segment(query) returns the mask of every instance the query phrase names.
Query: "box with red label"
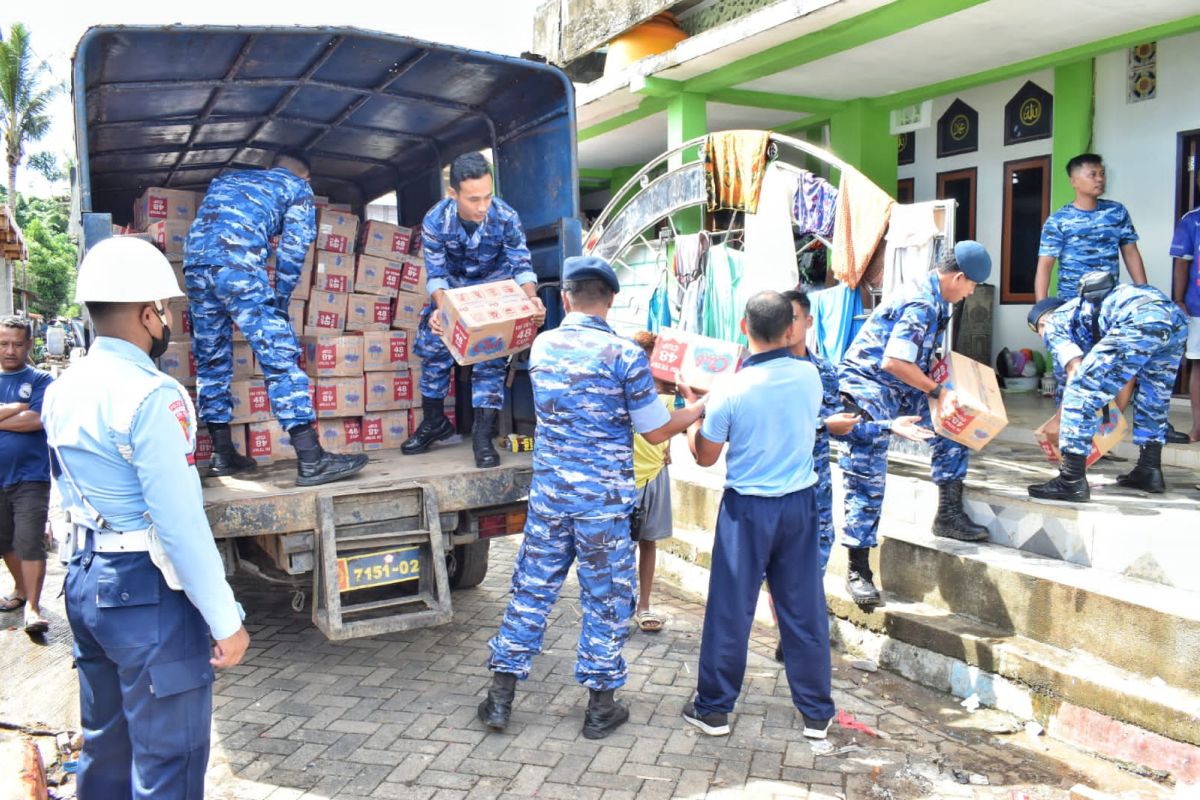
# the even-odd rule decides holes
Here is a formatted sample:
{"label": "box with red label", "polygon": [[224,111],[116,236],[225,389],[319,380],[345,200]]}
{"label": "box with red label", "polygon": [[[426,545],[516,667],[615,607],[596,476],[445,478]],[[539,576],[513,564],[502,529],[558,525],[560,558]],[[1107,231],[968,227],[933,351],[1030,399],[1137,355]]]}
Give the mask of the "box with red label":
{"label": "box with red label", "polygon": [[415,256],[422,256],[423,248],[423,238],[421,230],[418,229],[411,238],[409,254]]}
{"label": "box with red label", "polygon": [[442,338],[455,361],[462,366],[489,360],[523,350],[531,345],[537,331],[532,318],[538,308],[512,279],[445,290],[442,306],[436,313],[440,314],[443,331]]}
{"label": "box with red label", "polygon": [[370,294],[353,293],[348,296],[348,303],[345,329],[349,331],[384,331],[389,329],[392,318],[392,301],[390,297]]}
{"label": "box with red label", "polygon": [[996,436],[1009,423],[994,370],[990,367],[961,354],[952,352],[949,356],[936,363],[929,376],[944,387],[943,396],[946,390],[953,390],[959,409],[944,417],[939,413],[943,397],[929,399],[931,417],[935,433],[978,451]]}
{"label": "box with red label", "polygon": [[192,333],[192,328],[188,300],[185,296],[184,298],[173,298],[167,301],[166,305],[171,313],[172,325],[172,332],[184,334],[190,337]]}
{"label": "box with red label", "polygon": [[169,343],[165,352],[159,359],[159,367],[162,372],[170,376],[186,387],[196,386],[196,368],[194,355],[190,340],[176,340]]}
{"label": "box with red label", "polygon": [[366,451],[398,448],[410,435],[408,426],[409,410],[399,410],[397,411],[369,412],[364,415],[362,427],[363,447]]}
{"label": "box with red label", "polygon": [[[196,441],[195,461],[197,466],[207,466],[211,460],[212,450],[212,438],[205,427],[201,427],[197,430]],[[247,455],[247,435],[246,424],[234,424],[229,426],[233,446],[236,452],[241,455]]]}
{"label": "box with red label", "polygon": [[400,291],[405,265],[401,261],[368,255],[358,255],[354,284],[357,292],[393,297]]}
{"label": "box with red label", "polygon": [[[289,302],[288,311],[288,320],[297,339],[303,334],[306,321],[306,300],[302,298],[294,298]],[[245,337],[235,325],[233,329],[234,331],[234,340]]]}
{"label": "box with red label", "polygon": [[233,422],[238,423],[261,422],[271,418],[271,410],[269,398],[263,379],[233,380],[230,385],[232,405]]}
{"label": "box with red label", "polygon": [[354,255],[317,251],[314,258],[314,264],[312,272],[313,288],[319,291],[348,293],[354,291],[355,268]]}
{"label": "box with red label", "polygon": [[384,371],[405,368],[409,360],[410,347],[413,340],[407,330],[388,330],[386,331],[372,331],[364,332],[361,337],[363,352],[363,367],[365,371]]}
{"label": "box with red label", "polygon": [[151,223],[147,228],[145,234],[153,243],[169,257],[180,257],[184,254],[186,242],[191,223],[190,221],[165,220]]}
{"label": "box with red label", "polygon": [[246,448],[245,454],[262,464],[297,458],[288,434],[276,419],[271,419],[264,422],[251,423],[247,425],[245,434]]}
{"label": "box with red label", "polygon": [[400,291],[415,293],[424,296],[426,292],[426,272],[423,257],[409,255],[402,258],[403,269],[399,286]]}
{"label": "box with red label", "polygon": [[[1092,441],[1092,447],[1086,458],[1088,468],[1110,451],[1128,435],[1129,429],[1127,421],[1116,405],[1111,403],[1100,409],[1097,415],[1097,429]],[[1060,462],[1059,439],[1061,416],[1061,410],[1035,430],[1035,437],[1050,462],[1056,464]]]}
{"label": "box with red label", "polygon": [[381,411],[407,409],[413,405],[414,385],[411,376],[406,369],[390,372],[373,372],[365,374],[366,411]]}
{"label": "box with red label", "polygon": [[428,305],[428,301],[426,297],[403,292],[395,297],[392,323],[391,328],[414,330],[418,328],[423,311]]}
{"label": "box with red label", "polygon": [[349,294],[337,292],[325,292],[313,289],[309,295],[308,300],[306,322],[304,331],[306,335],[320,334],[326,332],[340,332],[345,328]]}
{"label": "box with red label", "polygon": [[361,416],[365,411],[364,396],[364,378],[360,375],[353,377],[341,377],[317,378],[310,382],[310,390],[314,411],[318,418]]}
{"label": "box with red label", "polygon": [[146,231],[151,224],[160,221],[174,221],[189,225],[196,215],[197,207],[201,197],[197,192],[158,188],[148,188],[135,202],[133,210],[134,228],[139,231]]}
{"label": "box with red label", "polygon": [[361,252],[370,255],[395,260],[409,253],[412,229],[377,220],[370,220],[365,223],[363,231]]}
{"label": "box with red label", "polygon": [[232,343],[233,380],[249,379],[259,374],[253,352],[248,342],[242,341]]}
{"label": "box with red label", "polygon": [[331,205],[317,210],[317,228],[316,249],[336,253],[349,254],[353,252],[359,222],[358,217],[345,211],[336,210]]}
{"label": "box with red label", "polygon": [[362,432],[362,418],[357,416],[348,418],[332,419],[318,419],[315,425],[320,444],[326,451],[343,454],[361,453],[363,449]]}
{"label": "box with red label", "polygon": [[744,351],[741,345],[671,328],[663,328],[658,334],[655,346],[650,358],[651,373],[655,378],[673,384],[677,379],[691,387],[703,391],[710,391],[715,383],[735,373],[743,359]]}
{"label": "box with red label", "polygon": [[364,367],[364,340],[362,336],[331,335],[301,336],[301,367],[309,375],[315,377],[349,377],[362,375]]}

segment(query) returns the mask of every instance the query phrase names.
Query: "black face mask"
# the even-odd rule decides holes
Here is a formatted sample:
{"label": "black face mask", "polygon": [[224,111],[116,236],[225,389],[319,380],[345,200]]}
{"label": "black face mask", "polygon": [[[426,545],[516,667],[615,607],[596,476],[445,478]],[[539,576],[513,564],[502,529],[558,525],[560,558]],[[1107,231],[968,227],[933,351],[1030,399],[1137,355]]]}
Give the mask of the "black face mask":
{"label": "black face mask", "polygon": [[[156,360],[165,354],[171,338],[171,331],[170,327],[167,323],[164,313],[156,308],[156,312],[162,325],[162,332],[161,337],[156,337],[151,333],[151,345],[148,355],[152,360]],[[148,327],[146,332],[150,333]]]}

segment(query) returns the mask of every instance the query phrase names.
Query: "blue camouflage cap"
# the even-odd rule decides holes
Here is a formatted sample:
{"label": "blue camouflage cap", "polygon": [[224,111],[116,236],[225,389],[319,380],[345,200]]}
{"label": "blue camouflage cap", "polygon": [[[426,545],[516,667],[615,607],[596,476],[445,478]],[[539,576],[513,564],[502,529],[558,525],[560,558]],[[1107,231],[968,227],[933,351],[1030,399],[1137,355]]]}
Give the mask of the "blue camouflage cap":
{"label": "blue camouflage cap", "polygon": [[977,283],[984,283],[990,275],[991,267],[991,259],[987,251],[979,242],[971,240],[964,240],[956,244],[954,248],[954,256],[959,269],[971,280]]}
{"label": "blue camouflage cap", "polygon": [[1027,316],[1027,322],[1029,327],[1032,332],[1037,333],[1037,326],[1041,319],[1044,315],[1053,311],[1065,304],[1066,300],[1056,297],[1047,297],[1034,304]]}
{"label": "blue camouflage cap", "polygon": [[616,293],[620,291],[619,282],[615,272],[609,263],[602,258],[594,256],[576,256],[565,259],[563,263],[562,276],[562,281],[578,281],[590,279],[599,279],[605,281],[612,289]]}

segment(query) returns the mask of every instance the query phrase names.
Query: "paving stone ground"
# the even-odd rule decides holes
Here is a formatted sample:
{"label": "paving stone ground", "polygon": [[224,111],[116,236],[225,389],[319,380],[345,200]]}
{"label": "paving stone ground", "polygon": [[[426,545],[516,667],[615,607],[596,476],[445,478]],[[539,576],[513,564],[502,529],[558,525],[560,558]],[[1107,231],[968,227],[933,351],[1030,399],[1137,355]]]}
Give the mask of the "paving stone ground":
{"label": "paving stone ground", "polygon": [[[671,616],[666,631],[656,634],[633,633],[625,652],[630,664],[629,684],[617,695],[630,704],[633,719],[605,741],[588,741],[579,733],[587,693],[572,677],[580,610],[573,572],[552,615],[544,653],[536,659],[532,677],[519,685],[512,726],[504,734],[485,733],[474,714],[488,681],[486,640],[495,632],[506,602],[516,539],[493,542],[490,573],[480,588],[454,593],[455,620],[446,626],[339,643],[328,642],[311,624],[308,610],[294,612],[288,590],[248,577],[235,579],[235,589],[250,614],[251,649],[244,664],[220,674],[215,689],[214,738],[207,796],[219,800],[534,798],[605,800],[669,798],[779,798],[899,800],[970,797],[1015,800],[1067,800],[1070,786],[1082,782],[1136,799],[1166,797],[1167,791],[1098,760],[1040,739],[1035,746],[1024,733],[994,733],[1015,727],[1010,718],[985,710],[969,714],[955,701],[885,672],[863,673],[835,654],[834,687],[837,706],[891,738],[877,738],[834,726],[829,738],[834,752],[818,756],[802,734],[781,667],[772,660],[775,638],[767,629],[755,628],[745,686],[729,737],[709,738],[682,722],[679,711],[694,690],[703,606],[696,598],[656,585],[656,606]],[[0,722],[30,724],[30,700],[19,707],[12,684],[0,689]],[[0,664],[27,659],[34,646],[12,630],[5,632]],[[77,692],[69,668],[58,692]],[[48,647],[70,660],[61,637]],[[63,721],[43,719],[39,725],[65,727]],[[61,570],[53,570],[51,584],[61,582]]]}

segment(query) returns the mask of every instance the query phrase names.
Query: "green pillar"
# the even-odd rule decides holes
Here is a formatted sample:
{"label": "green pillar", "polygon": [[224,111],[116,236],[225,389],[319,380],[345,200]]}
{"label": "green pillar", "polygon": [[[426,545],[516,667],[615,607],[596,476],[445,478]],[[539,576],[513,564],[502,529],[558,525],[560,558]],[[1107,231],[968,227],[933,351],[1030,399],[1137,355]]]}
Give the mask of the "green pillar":
{"label": "green pillar", "polygon": [[[1068,160],[1091,149],[1094,108],[1094,59],[1087,59],[1054,68],[1054,77],[1051,161],[1051,212],[1074,200],[1074,193],[1065,169]],[[1052,295],[1057,293],[1058,262],[1056,262],[1051,276],[1050,291]]]}
{"label": "green pillar", "polygon": [[[707,130],[706,96],[699,94],[683,92],[669,98],[667,110],[668,122],[668,149],[672,149],[689,140],[705,135]],[[676,228],[681,232],[697,232],[703,228],[703,209],[690,209],[674,215]],[[684,163],[695,161],[701,157],[698,148],[690,148],[679,155],[673,156],[670,160],[670,167],[675,168]]]}
{"label": "green pillar", "polygon": [[890,195],[894,195],[897,178],[896,138],[890,132],[890,112],[885,108],[874,107],[864,100],[856,100],[846,104],[845,108],[832,114],[830,121],[830,142],[833,153],[843,160],[854,166]]}

